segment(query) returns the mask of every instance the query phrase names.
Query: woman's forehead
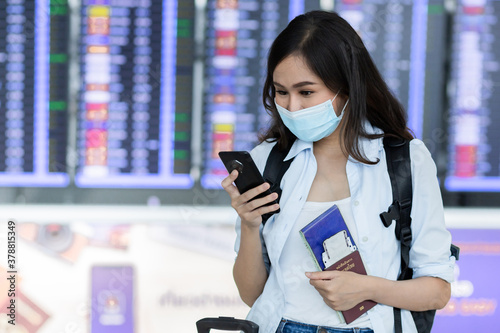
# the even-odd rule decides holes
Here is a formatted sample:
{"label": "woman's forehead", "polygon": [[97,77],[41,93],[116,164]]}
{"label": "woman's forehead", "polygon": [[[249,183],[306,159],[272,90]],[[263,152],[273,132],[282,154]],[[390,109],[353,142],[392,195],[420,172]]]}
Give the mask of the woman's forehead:
{"label": "woman's forehead", "polygon": [[285,85],[294,84],[298,82],[310,81],[311,82],[318,83],[322,82],[320,78],[310,69],[303,57],[295,55],[290,55],[281,61],[276,67],[273,73],[273,80],[281,85]]}

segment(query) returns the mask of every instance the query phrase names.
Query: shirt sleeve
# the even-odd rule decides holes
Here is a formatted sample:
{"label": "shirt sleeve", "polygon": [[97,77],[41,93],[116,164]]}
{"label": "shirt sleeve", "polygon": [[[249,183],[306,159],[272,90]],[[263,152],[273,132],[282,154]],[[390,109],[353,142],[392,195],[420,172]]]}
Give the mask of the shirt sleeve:
{"label": "shirt sleeve", "polygon": [[412,238],[412,245],[410,251],[410,266],[413,270],[413,278],[424,276],[438,277],[449,282],[453,282],[454,274],[455,257],[451,255],[450,249],[451,243],[451,235],[445,225],[443,204],[437,176],[436,167],[430,153],[422,141],[415,139],[410,142],[410,148],[412,175],[413,198],[411,214]]}

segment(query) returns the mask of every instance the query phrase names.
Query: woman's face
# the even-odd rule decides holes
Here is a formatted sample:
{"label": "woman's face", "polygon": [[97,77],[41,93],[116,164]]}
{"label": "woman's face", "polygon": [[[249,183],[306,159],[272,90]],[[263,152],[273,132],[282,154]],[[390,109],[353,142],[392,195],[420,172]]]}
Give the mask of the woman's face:
{"label": "woman's face", "polygon": [[[314,106],[325,102],[334,98],[337,92],[333,92],[327,88],[323,81],[311,71],[300,56],[290,55],[278,64],[275,69],[273,75],[273,83],[276,91],[275,98],[278,105],[292,112]],[[345,102],[339,94],[332,104],[338,116],[340,112]]]}

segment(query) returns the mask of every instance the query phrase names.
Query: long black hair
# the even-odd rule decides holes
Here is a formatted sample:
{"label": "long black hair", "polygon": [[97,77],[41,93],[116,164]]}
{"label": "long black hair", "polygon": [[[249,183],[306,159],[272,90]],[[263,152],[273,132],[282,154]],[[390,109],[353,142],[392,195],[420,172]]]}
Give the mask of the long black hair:
{"label": "long black hair", "polygon": [[[293,19],[274,41],[269,52],[266,78],[263,91],[263,102],[266,109],[271,116],[271,126],[259,138],[261,142],[276,140],[281,150],[292,144],[296,137],[284,125],[278,113],[274,102],[275,90],[273,83],[273,73],[278,64],[290,55],[301,56],[308,66],[324,83],[332,91],[339,91],[343,98],[349,98],[349,103],[344,114],[340,129],[341,146],[344,153],[363,163],[375,165],[378,161],[369,161],[359,146],[359,137],[374,139],[386,136],[393,136],[410,140],[414,138],[406,124],[406,114],[402,105],[394,96],[383,79],[356,31],[342,18],[334,12],[312,11]],[[370,134],[365,131],[363,124],[366,119],[371,125],[381,129],[385,134]]]}

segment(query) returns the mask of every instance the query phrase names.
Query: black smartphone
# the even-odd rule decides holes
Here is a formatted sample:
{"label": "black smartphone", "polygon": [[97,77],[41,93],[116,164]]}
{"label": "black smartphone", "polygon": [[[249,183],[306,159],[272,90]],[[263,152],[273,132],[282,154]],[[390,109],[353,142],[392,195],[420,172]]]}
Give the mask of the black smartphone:
{"label": "black smartphone", "polygon": [[[235,168],[238,172],[238,177],[235,181],[235,184],[241,194],[264,183],[265,181],[253,160],[250,154],[246,151],[219,151],[219,156],[230,174]],[[258,195],[251,200],[261,198],[272,193],[269,189]],[[277,199],[265,205],[271,205],[277,203]],[[279,208],[278,210],[272,213],[279,213]]]}

